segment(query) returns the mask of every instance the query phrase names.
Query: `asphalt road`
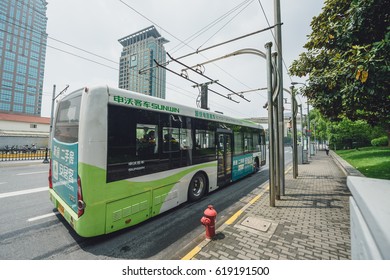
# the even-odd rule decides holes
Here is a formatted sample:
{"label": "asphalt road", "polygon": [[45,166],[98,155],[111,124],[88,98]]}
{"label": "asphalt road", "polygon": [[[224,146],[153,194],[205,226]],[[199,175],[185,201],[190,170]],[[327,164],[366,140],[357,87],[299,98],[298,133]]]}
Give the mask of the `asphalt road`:
{"label": "asphalt road", "polygon": [[[204,228],[200,223],[200,219],[208,205],[212,204],[218,212],[218,223],[222,223],[244,205],[254,196],[250,194],[268,180],[268,166],[263,167],[260,172],[214,192],[195,203],[187,203],[163,214],[153,218],[134,227],[103,236],[91,238],[83,238],[77,235],[59,213],[55,211],[50,201],[47,186],[48,165],[39,163],[9,164],[0,163],[0,259],[77,259],[180,259],[202,239]],[[291,161],[291,149],[286,148],[286,165]]]}

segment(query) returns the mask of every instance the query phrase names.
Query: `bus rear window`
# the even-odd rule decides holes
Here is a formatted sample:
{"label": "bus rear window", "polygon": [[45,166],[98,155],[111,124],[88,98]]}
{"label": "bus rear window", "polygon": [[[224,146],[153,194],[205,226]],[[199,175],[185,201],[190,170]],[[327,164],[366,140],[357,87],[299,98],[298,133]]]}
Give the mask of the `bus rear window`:
{"label": "bus rear window", "polygon": [[78,142],[79,119],[80,111],[81,95],[68,99],[67,99],[60,102],[58,107],[56,120],[54,128],[54,138],[61,142],[70,143],[74,143]]}

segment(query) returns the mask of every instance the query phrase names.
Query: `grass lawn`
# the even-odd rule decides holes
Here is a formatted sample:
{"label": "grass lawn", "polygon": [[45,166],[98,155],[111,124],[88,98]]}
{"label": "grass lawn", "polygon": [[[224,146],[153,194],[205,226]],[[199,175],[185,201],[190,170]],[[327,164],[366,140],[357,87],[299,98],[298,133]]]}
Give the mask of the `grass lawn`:
{"label": "grass lawn", "polygon": [[374,178],[385,179],[390,180],[390,147],[366,147],[364,148],[359,148],[359,150],[354,149],[348,150],[341,150],[335,152],[348,162],[354,167],[367,177]]}

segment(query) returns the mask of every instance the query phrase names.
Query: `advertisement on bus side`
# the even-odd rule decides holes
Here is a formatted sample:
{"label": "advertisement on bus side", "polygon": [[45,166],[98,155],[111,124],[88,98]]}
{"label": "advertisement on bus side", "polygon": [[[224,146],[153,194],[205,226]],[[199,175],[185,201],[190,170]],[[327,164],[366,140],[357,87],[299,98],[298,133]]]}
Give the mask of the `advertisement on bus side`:
{"label": "advertisement on bus side", "polygon": [[77,187],[78,165],[77,153],[78,151],[78,143],[70,143],[72,144],[58,142],[56,139],[53,139],[52,168],[52,174],[53,188],[58,195],[77,213],[77,193],[78,185]]}

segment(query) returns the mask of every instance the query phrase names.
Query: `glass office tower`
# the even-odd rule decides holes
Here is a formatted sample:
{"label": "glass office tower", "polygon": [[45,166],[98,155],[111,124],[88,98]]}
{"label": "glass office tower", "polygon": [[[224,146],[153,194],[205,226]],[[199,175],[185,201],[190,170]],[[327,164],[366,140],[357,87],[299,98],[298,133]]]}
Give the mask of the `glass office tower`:
{"label": "glass office tower", "polygon": [[[166,69],[154,67],[155,66],[154,59],[160,63],[166,63],[166,52],[164,46],[165,43],[169,42],[161,36],[154,26],[151,26],[132,34],[118,40],[122,44],[123,48],[120,60],[119,87],[125,89],[165,99],[166,85]],[[142,73],[139,73],[140,69]]]}
{"label": "glass office tower", "polygon": [[46,29],[47,23],[46,10],[47,2],[43,0],[0,0],[0,112],[8,112],[40,116],[41,112],[42,93],[46,50],[47,36]]}

